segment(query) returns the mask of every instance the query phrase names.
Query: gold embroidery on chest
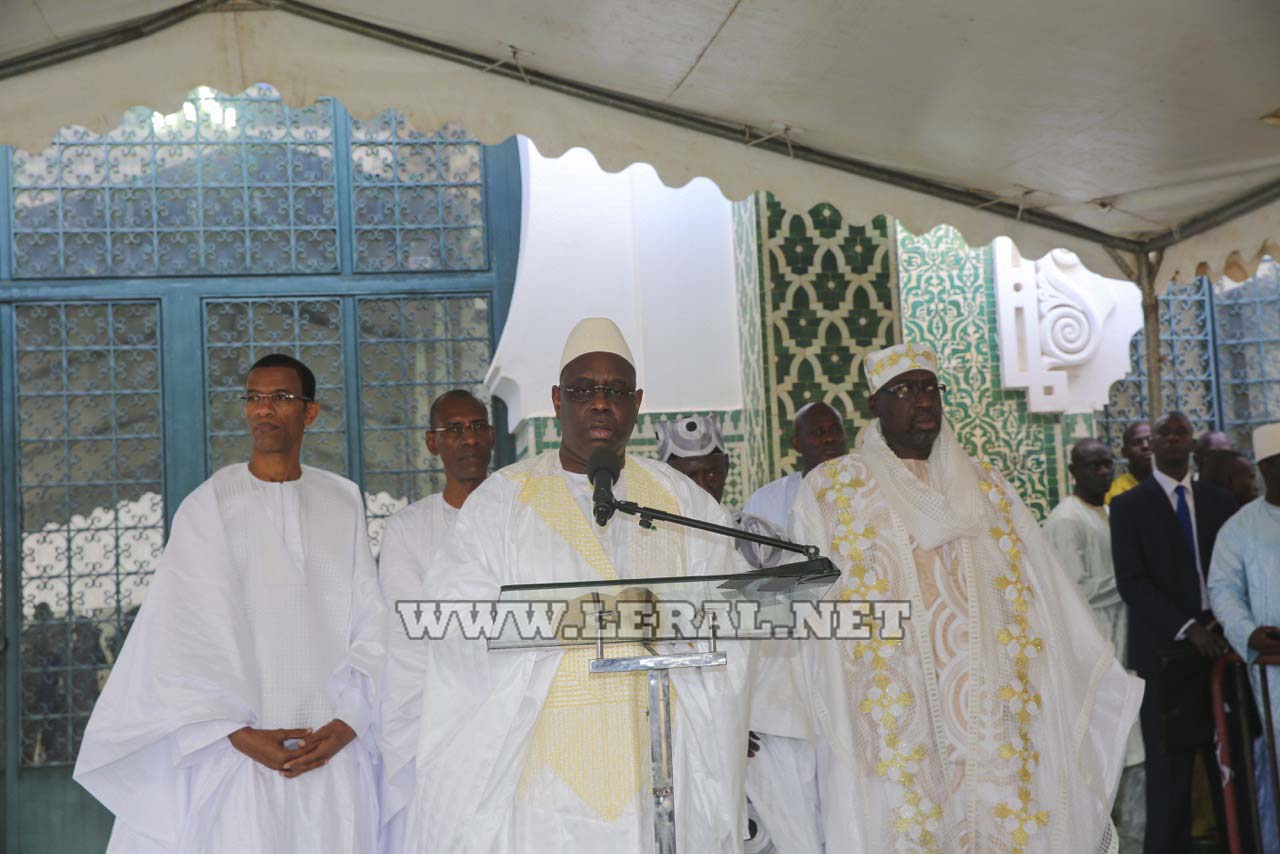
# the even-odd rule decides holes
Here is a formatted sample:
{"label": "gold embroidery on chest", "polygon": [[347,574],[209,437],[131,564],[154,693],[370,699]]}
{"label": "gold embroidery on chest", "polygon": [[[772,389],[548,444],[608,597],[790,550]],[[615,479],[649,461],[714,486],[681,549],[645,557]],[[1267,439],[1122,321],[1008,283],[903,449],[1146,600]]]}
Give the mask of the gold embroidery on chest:
{"label": "gold embroidery on chest", "polygon": [[[588,674],[588,661],[596,655],[594,647],[568,647],[564,652],[535,725],[518,788],[518,796],[525,800],[535,792],[540,776],[550,773],[567,785],[593,814],[611,823],[634,801],[648,777],[647,679],[644,673]],[[525,478],[518,497],[603,580],[618,580],[618,572],[558,471],[545,474],[531,474]],[[637,463],[627,467],[628,498],[640,504],[678,513],[675,497]],[[656,547],[655,558],[665,561],[663,574],[683,575],[682,548]],[[630,532],[632,557],[646,553],[651,537],[672,536],[671,532],[652,532],[636,527]],[[606,649],[609,657],[626,657],[646,654],[640,644],[613,644]]]}

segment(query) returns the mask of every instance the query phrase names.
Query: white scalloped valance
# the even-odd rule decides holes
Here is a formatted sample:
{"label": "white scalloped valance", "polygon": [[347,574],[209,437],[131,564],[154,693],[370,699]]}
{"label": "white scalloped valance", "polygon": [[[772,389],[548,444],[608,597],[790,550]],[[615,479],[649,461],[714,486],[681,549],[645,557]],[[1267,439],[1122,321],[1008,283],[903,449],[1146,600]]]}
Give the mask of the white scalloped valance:
{"label": "white scalloped valance", "polygon": [[[141,105],[165,113],[175,111],[189,91],[200,85],[237,93],[260,81],[273,84],[290,104],[301,107],[324,95],[338,97],[356,117],[369,117],[391,106],[404,111],[415,128],[435,128],[456,120],[487,142],[498,142],[518,133],[529,136],[546,155],[554,157],[573,147],[587,147],[606,170],[617,171],[637,162],[651,163],[668,186],[682,186],[699,175],[712,179],[729,199],[741,199],[759,189],[773,192],[791,209],[805,209],[823,201],[834,205],[850,220],[865,221],[879,214],[891,214],[913,233],[923,233],[944,222],[956,227],[970,245],[982,245],[1002,234],[1012,238],[1026,257],[1039,257],[1060,246],[1072,250],[1090,269],[1115,274],[1117,267],[1102,246],[982,210],[705,134],[471,68],[283,12],[256,10],[200,15],[146,37],[60,64],[0,81],[0,142],[31,150],[43,149],[62,126],[77,125],[101,132],[116,126],[126,109]],[[1275,204],[1168,249],[1158,282],[1199,272],[1251,273],[1259,255],[1280,240],[1280,204]],[[145,13],[171,4],[137,2],[110,6]],[[495,39],[490,53],[500,55],[505,48]],[[62,20],[68,33],[83,29]]]}

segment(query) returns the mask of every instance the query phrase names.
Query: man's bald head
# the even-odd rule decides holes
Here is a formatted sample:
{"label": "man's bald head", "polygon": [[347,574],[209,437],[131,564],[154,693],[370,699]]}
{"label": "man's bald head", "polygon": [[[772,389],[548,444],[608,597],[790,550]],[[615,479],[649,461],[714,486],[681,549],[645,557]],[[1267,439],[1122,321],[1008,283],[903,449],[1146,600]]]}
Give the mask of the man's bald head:
{"label": "man's bald head", "polygon": [[1206,431],[1197,438],[1192,454],[1197,471],[1203,471],[1207,454],[1213,451],[1225,451],[1231,449],[1231,442],[1224,432],[1216,431]]}
{"label": "man's bald head", "polygon": [[1091,456],[1100,449],[1110,454],[1110,448],[1100,439],[1093,437],[1088,437],[1078,441],[1072,446],[1070,454],[1070,460],[1073,465],[1078,464],[1086,458]]}
{"label": "man's bald head", "polygon": [[842,417],[826,402],[811,402],[798,410],[795,418],[791,446],[800,453],[802,472],[806,474],[822,462],[844,455],[848,451]]}
{"label": "man's bald head", "polygon": [[440,422],[440,415],[443,409],[447,407],[451,408],[459,404],[470,404],[470,409],[477,409],[487,414],[487,408],[483,402],[471,392],[465,389],[453,389],[442,394],[433,401],[429,410],[429,424],[432,429],[439,428],[444,425]]}
{"label": "man's bald head", "polygon": [[1114,473],[1114,462],[1110,448],[1100,440],[1090,437],[1079,441],[1071,448],[1069,469],[1074,481],[1074,493],[1089,504],[1096,506],[1102,506]]}

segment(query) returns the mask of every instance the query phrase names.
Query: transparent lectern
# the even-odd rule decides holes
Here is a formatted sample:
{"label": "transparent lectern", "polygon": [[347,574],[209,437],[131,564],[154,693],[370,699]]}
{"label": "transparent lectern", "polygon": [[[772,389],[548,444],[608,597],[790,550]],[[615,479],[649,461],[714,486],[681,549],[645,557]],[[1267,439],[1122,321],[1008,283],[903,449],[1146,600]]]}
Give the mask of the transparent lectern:
{"label": "transparent lectern", "polygon": [[[763,639],[776,637],[795,625],[793,603],[818,601],[840,575],[829,560],[818,556],[815,549],[781,541],[782,547],[805,554],[809,559],[785,566],[733,575],[634,578],[623,580],[503,586],[500,600],[543,609],[563,605],[563,616],[550,631],[536,636],[518,635],[511,620],[489,639],[489,650],[495,651],[595,644],[597,656],[589,662],[590,674],[647,671],[655,839],[657,854],[676,854],[676,846],[669,671],[675,668],[724,666],[728,651],[716,648],[720,639]],[[606,657],[606,646],[620,643],[641,644],[649,654],[635,657]],[[696,526],[738,537],[742,533],[701,523]],[[705,649],[674,651],[671,642],[687,647],[691,641]]]}

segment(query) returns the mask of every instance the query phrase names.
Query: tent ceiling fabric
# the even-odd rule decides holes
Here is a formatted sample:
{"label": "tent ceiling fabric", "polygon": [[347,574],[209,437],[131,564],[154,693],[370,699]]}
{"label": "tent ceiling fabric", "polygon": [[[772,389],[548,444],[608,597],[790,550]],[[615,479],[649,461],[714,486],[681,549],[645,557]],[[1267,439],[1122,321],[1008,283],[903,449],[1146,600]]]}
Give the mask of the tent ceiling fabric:
{"label": "tent ceiling fabric", "polygon": [[[1070,0],[1038,6],[1035,14],[1011,15],[1001,0],[942,5],[926,0],[885,3],[819,3],[812,0],[718,0],[639,4],[618,0],[329,0],[312,5],[481,56],[507,58],[513,44],[528,69],[770,134],[788,125],[795,143],[963,188],[977,190],[1125,239],[1141,241],[1280,179],[1280,128],[1259,120],[1280,106],[1280,66],[1274,55],[1280,8],[1273,0],[1134,0],[1120,4]],[[706,174],[732,199],[767,188],[797,207],[829,201],[854,219],[889,212],[919,233],[942,221],[958,226],[972,244],[1009,233],[1028,257],[1064,244],[1098,271],[1114,269],[1101,247],[1030,224],[510,80],[280,11],[227,11],[200,14],[151,36],[0,81],[0,142],[42,149],[59,127],[75,123],[101,132],[116,125],[124,108],[140,104],[169,113],[198,84],[236,93],[259,81],[273,84],[295,105],[333,94],[359,116],[393,105],[406,111],[420,130],[459,120],[488,142],[524,132],[548,155],[581,144],[609,170],[646,160],[673,186]],[[141,0],[0,0],[0,64],[125,22],[192,4]],[[1169,248],[1161,276],[1223,270],[1233,250],[1246,268],[1269,239],[1280,239],[1280,203],[1274,203]]]}

